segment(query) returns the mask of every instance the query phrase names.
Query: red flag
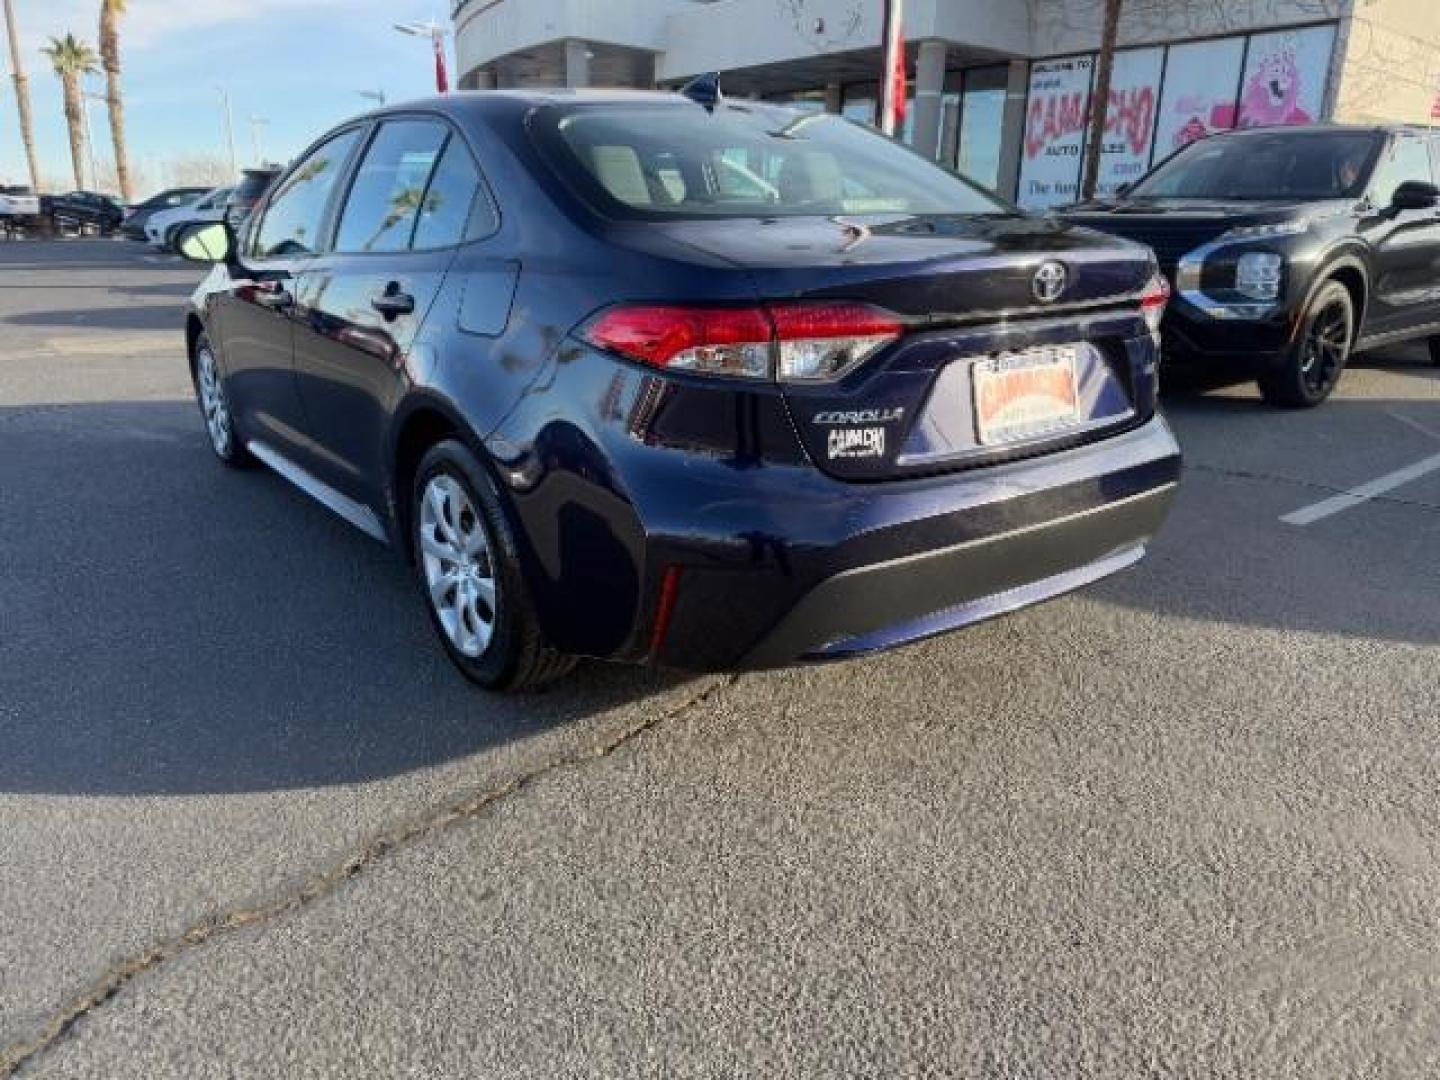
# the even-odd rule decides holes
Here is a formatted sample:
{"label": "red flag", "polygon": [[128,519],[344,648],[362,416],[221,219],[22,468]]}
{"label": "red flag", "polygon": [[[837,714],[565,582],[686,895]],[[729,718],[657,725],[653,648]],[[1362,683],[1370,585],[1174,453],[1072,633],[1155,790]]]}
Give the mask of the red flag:
{"label": "red flag", "polygon": [[448,93],[448,77],[447,73],[443,40],[442,36],[437,33],[433,37],[435,60],[435,75],[437,92],[441,94]]}
{"label": "red flag", "polygon": [[884,55],[885,75],[882,81],[881,104],[881,128],[888,135],[892,135],[902,127],[906,112],[906,66],[903,27],[903,0],[885,0]]}

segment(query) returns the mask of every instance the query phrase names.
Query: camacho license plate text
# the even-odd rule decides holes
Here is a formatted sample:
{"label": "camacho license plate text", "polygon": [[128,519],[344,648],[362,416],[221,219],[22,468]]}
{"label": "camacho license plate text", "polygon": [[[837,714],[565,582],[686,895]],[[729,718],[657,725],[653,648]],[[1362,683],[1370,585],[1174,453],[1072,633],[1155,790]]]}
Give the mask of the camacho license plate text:
{"label": "camacho license plate text", "polygon": [[992,445],[1019,441],[1072,426],[1077,422],[1078,404],[1077,381],[1077,349],[1073,346],[1056,346],[980,359],[972,363],[972,380],[978,440],[983,444]]}

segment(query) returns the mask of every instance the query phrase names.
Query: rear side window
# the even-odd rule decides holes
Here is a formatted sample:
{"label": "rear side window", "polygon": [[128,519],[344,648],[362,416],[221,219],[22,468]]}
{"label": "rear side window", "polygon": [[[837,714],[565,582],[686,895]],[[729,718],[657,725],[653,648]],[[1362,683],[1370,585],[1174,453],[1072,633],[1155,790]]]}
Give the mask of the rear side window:
{"label": "rear side window", "polygon": [[457,136],[452,135],[434,172],[416,224],[413,245],[416,250],[441,248],[455,245],[468,238],[480,237],[492,232],[497,222],[488,199],[482,195],[479,174],[468,150]]}
{"label": "rear side window", "polygon": [[267,207],[249,253],[260,258],[311,254],[317,249],[329,199],[360,136],[360,129],[350,129],[333,137],[310,154],[284,178]]}
{"label": "rear side window", "polygon": [[433,171],[448,133],[446,127],[437,121],[400,120],[383,123],[359,166],[341,218],[334,248],[340,252],[387,252],[408,250]]}
{"label": "rear side window", "polygon": [[335,246],[338,252],[359,253],[436,249],[456,245],[468,237],[489,232],[494,220],[488,201],[481,197],[479,173],[465,145],[442,122],[425,120],[398,120],[385,123],[366,152],[342,213]]}

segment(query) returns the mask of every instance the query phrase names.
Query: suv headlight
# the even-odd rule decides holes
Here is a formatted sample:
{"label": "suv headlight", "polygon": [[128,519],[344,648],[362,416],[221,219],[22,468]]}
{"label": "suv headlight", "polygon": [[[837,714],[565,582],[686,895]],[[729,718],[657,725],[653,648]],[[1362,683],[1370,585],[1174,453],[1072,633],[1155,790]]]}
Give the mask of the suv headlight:
{"label": "suv headlight", "polygon": [[1236,264],[1235,290],[1241,294],[1256,301],[1275,301],[1279,295],[1284,260],[1281,255],[1270,252],[1249,252],[1240,256]]}

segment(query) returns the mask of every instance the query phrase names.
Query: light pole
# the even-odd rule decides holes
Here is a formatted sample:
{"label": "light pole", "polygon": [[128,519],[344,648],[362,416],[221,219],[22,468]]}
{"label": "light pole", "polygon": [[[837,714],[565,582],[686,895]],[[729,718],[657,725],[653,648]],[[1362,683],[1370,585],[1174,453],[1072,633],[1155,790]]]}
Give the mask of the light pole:
{"label": "light pole", "polygon": [[83,83],[81,89],[83,115],[90,171],[90,180],[91,190],[99,192],[100,180],[95,155],[94,142],[92,129],[90,104],[94,101],[106,101],[103,95],[84,89]]}
{"label": "light pole", "polygon": [[255,163],[263,166],[264,160],[262,148],[263,129],[270,123],[266,118],[252,114],[249,118],[249,123],[252,141],[252,149]]}
{"label": "light pole", "polygon": [[224,87],[217,85],[214,88],[219,96],[224,114],[226,138],[230,165],[230,178],[233,183],[238,174],[238,169],[234,137],[233,119],[229,94]]}
{"label": "light pole", "polygon": [[429,39],[432,43],[435,64],[436,92],[443,94],[448,92],[448,78],[445,59],[444,40],[449,31],[432,19],[426,23],[413,22],[393,25],[395,30],[408,35]]}

